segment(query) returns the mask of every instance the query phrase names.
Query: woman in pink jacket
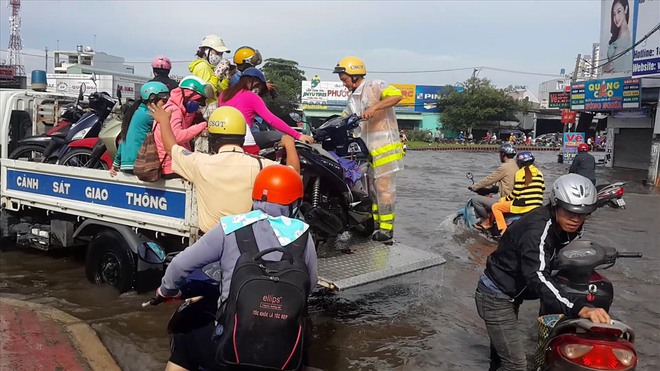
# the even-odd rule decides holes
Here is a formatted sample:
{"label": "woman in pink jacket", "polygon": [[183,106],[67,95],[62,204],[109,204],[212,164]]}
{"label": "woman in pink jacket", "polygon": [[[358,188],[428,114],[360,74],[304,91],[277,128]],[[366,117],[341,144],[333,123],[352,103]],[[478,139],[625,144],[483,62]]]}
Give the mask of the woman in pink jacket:
{"label": "woman in pink jacket", "polygon": [[223,91],[218,100],[218,106],[230,106],[236,108],[245,116],[246,122],[249,127],[247,131],[243,148],[245,152],[252,154],[258,154],[259,149],[250,130],[254,123],[255,116],[257,115],[277,130],[289,135],[298,140],[310,143],[314,142],[313,137],[302,134],[294,129],[272,113],[266,106],[260,95],[267,93],[266,79],[262,72],[252,66],[243,71],[238,82]]}
{"label": "woman in pink jacket", "polygon": [[[171,118],[170,123],[178,144],[186,149],[191,150],[190,142],[207,128],[207,123],[203,122],[193,125],[193,121],[200,106],[206,104],[206,98],[212,92],[212,88],[203,80],[195,76],[188,76],[181,80],[179,87],[171,91],[169,100],[163,108],[171,113]],[[180,177],[171,170],[171,158],[166,153],[161,139],[160,128],[159,124],[155,122],[154,137],[158,151],[159,159],[162,163],[162,173],[161,177],[165,179],[170,179]]]}

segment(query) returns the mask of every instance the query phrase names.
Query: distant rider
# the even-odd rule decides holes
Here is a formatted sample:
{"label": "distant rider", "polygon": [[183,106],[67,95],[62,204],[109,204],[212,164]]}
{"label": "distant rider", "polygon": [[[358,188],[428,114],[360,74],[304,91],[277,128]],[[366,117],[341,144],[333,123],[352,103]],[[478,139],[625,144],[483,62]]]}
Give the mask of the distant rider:
{"label": "distant rider", "polygon": [[349,90],[348,104],[342,115],[346,116],[356,114],[366,120],[362,125],[361,137],[367,145],[372,157],[372,161],[368,174],[374,186],[371,193],[373,200],[372,209],[374,222],[378,229],[372,236],[373,240],[388,243],[392,242],[395,221],[396,173],[403,169],[403,145],[400,140],[398,126],[394,106],[402,100],[402,94],[400,90],[382,80],[364,80],[367,72],[364,62],[357,57],[349,56],[340,60],[335,67],[333,73],[337,73],[344,86]]}
{"label": "distant rider", "polygon": [[552,281],[550,276],[553,259],[561,248],[581,235],[584,222],[591,213],[596,210],[597,194],[595,187],[587,178],[574,174],[560,176],[553,184],[548,205],[533,210],[511,225],[500,241],[496,250],[488,257],[485,272],[481,275],[475,295],[476,306],[480,317],[485,321],[491,348],[491,359],[490,370],[527,370],[525,352],[526,342],[518,327],[518,314],[520,305],[525,298],[529,300],[540,298],[545,306],[559,309],[564,314],[574,317],[586,318],[596,323],[610,323],[610,317],[603,308],[595,308],[583,297],[572,300],[558,287]]}
{"label": "distant rider", "polygon": [[155,77],[149,81],[155,81],[160,82],[166,85],[170,91],[178,87],[178,82],[170,78],[169,76],[172,66],[171,62],[169,58],[165,56],[158,56],[153,59],[151,66]]}
{"label": "distant rider", "polygon": [[493,204],[499,201],[499,199],[507,197],[513,189],[515,178],[515,174],[519,169],[517,163],[513,159],[517,153],[515,147],[509,143],[505,143],[500,146],[499,153],[500,162],[502,163],[495,171],[485,178],[475,184],[468,187],[471,191],[477,191],[482,188],[498,183],[499,191],[499,196],[489,197],[478,195],[472,197],[472,203],[478,216],[483,220],[477,227],[487,230],[493,226],[490,222],[489,213]]}
{"label": "distant rider", "polygon": [[515,180],[513,189],[510,195],[504,198],[499,202],[492,205],[492,211],[496,221],[500,236],[504,235],[507,225],[503,213],[523,214],[528,212],[543,205],[544,198],[545,184],[544,177],[541,171],[533,165],[535,160],[532,152],[519,152],[516,157],[516,162],[519,169],[515,174]]}
{"label": "distant rider", "polygon": [[578,153],[574,159],[569,169],[569,173],[575,173],[583,176],[592,181],[593,184],[596,185],[596,179],[595,172],[596,162],[594,156],[588,153],[589,149],[589,145],[585,143],[580,143],[578,146]]}

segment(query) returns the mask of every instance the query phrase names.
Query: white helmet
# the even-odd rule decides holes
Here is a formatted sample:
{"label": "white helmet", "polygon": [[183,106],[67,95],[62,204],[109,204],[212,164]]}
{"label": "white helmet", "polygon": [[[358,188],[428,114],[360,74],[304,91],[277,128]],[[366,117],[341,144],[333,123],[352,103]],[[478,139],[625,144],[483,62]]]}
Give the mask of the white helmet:
{"label": "white helmet", "polygon": [[598,197],[596,188],[590,180],[578,174],[568,174],[558,177],[553,184],[550,196],[550,202],[553,207],[560,207],[575,214],[589,214],[596,210]]}
{"label": "white helmet", "polygon": [[203,40],[199,47],[207,47],[212,49],[218,52],[223,52],[230,53],[231,51],[226,47],[224,42],[220,36],[213,34],[206,36]]}

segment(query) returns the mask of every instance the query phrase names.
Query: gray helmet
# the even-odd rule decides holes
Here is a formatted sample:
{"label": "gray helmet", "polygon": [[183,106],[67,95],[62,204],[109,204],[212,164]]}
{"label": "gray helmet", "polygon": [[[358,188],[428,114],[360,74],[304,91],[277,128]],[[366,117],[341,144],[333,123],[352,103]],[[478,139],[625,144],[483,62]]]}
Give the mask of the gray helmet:
{"label": "gray helmet", "polygon": [[596,188],[590,180],[580,175],[574,174],[568,174],[558,177],[553,184],[550,196],[550,202],[553,207],[561,207],[568,211],[578,214],[589,214],[596,210],[598,197]]}
{"label": "gray helmet", "polygon": [[516,157],[515,156],[517,152],[513,144],[507,142],[507,143],[502,144],[499,150],[500,155],[503,155],[510,158]]}

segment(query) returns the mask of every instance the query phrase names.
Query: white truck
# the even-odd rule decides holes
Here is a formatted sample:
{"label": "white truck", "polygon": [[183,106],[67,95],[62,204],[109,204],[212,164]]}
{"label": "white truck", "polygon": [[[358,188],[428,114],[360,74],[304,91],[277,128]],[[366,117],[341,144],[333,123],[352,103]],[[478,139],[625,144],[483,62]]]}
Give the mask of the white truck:
{"label": "white truck", "polygon": [[[173,180],[145,183],[132,176],[121,174],[112,179],[107,171],[68,167],[52,164],[8,159],[8,150],[14,138],[8,135],[16,117],[35,119],[44,102],[69,102],[76,97],[64,94],[18,90],[0,90],[0,237],[5,245],[13,243],[43,250],[67,248],[86,248],[85,270],[88,279],[93,282],[113,284],[122,292],[134,289],[145,289],[154,282],[141,277],[153,277],[154,273],[162,274],[163,264],[151,264],[139,257],[138,251],[145,246],[157,246],[171,257],[198,239],[197,208],[193,186],[185,180]],[[327,288],[339,290],[442,264],[445,260],[439,255],[399,244],[388,246],[378,243],[363,243],[353,249],[354,254],[339,254],[319,259],[319,284]],[[40,126],[34,119],[31,134],[40,132]]]}

